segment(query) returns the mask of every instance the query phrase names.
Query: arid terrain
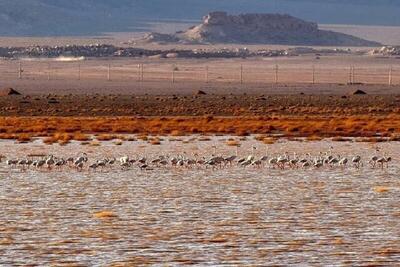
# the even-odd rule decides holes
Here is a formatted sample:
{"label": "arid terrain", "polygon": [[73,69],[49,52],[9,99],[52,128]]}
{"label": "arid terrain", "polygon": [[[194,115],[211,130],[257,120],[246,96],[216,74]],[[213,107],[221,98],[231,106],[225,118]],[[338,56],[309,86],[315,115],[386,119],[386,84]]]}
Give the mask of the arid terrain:
{"label": "arid terrain", "polygon": [[217,0],[113,0],[0,0],[0,215],[0,266],[107,266],[111,267],[158,266],[399,266],[400,258],[400,163],[400,24],[398,18],[400,5],[393,0],[342,0],[330,1],[308,0]]}
{"label": "arid terrain", "polygon": [[25,94],[96,94],[156,94],[161,95],[184,94],[191,94],[199,89],[218,94],[265,94],[311,93],[316,94],[346,94],[353,89],[343,86],[351,82],[360,85],[362,89],[369,93],[380,94],[398,94],[397,87],[400,83],[400,67],[399,60],[395,57],[340,55],[328,55],[324,56],[304,55],[305,56],[237,59],[223,59],[137,58],[133,59],[119,58],[103,58],[97,59],[61,61],[43,59],[7,60],[0,61],[0,87],[12,87]]}
{"label": "arid terrain", "polygon": [[[209,266],[286,265],[304,264],[322,266],[349,265],[376,266],[396,266],[400,256],[398,219],[400,215],[398,201],[400,194],[399,174],[400,110],[400,64],[397,56],[368,55],[365,48],[352,48],[352,53],[270,57],[193,59],[149,57],[133,58],[104,57],[98,58],[9,58],[0,60],[0,212],[4,218],[0,221],[0,265],[69,266],[205,265]],[[248,49],[263,49],[259,45]],[[224,163],[215,163],[221,157]],[[244,47],[231,45],[231,49]]]}
{"label": "arid terrain", "polygon": [[[400,65],[397,57],[365,55],[366,48],[352,48],[352,54],[326,54],[263,58],[207,59],[163,58],[150,57],[138,58],[55,59],[29,58],[17,60],[2,60],[0,64],[1,88],[12,87],[22,95],[0,97],[0,137],[4,139],[16,139],[22,143],[39,136],[49,137],[49,142],[67,142],[72,139],[85,140],[92,134],[120,134],[126,133],[160,135],[207,134],[231,134],[236,135],[259,134],[270,136],[320,138],[362,137],[372,141],[397,140],[400,133]],[[363,90],[366,95],[353,95],[356,90]],[[260,45],[248,49],[263,49]]]}

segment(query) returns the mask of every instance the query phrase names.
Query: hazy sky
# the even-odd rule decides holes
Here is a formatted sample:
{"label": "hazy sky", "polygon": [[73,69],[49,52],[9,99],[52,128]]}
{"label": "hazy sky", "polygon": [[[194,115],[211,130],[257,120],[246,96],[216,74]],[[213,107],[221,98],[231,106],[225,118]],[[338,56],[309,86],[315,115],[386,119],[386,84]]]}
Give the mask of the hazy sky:
{"label": "hazy sky", "polygon": [[400,0],[0,0],[0,35],[44,35],[85,34],[96,32],[125,31],[142,25],[137,21],[166,19],[198,21],[208,12],[218,10],[233,13],[286,13],[310,21],[326,24],[394,25],[400,26]]}

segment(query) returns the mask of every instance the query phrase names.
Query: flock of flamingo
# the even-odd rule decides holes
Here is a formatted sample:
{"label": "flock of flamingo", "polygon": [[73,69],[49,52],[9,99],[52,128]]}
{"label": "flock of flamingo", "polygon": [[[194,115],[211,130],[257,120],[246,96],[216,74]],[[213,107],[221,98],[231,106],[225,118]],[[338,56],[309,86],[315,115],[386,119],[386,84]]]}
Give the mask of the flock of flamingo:
{"label": "flock of flamingo", "polygon": [[[292,156],[287,152],[280,155],[267,155],[256,157],[253,153],[244,157],[240,157],[236,155],[223,156],[214,154],[209,157],[200,157],[197,153],[190,157],[184,152],[178,156],[164,155],[160,155],[150,158],[143,156],[134,157],[124,156],[117,158],[89,159],[87,154],[84,153],[77,157],[62,158],[49,155],[38,159],[26,158],[5,159],[4,163],[11,169],[17,169],[23,171],[31,170],[46,171],[68,169],[80,171],[105,171],[117,168],[127,171],[136,168],[143,170],[152,170],[162,168],[205,168],[220,169],[233,167],[252,168],[258,168],[295,169],[350,168],[348,167],[359,168],[365,165],[375,168],[388,168],[392,158],[386,155],[372,155],[368,158],[364,159],[359,155],[348,157],[340,155],[333,155],[331,150],[327,152],[321,152],[317,155],[312,156],[311,154],[298,155],[294,152]],[[3,161],[0,156],[0,163]],[[253,146],[253,151],[257,148]]]}

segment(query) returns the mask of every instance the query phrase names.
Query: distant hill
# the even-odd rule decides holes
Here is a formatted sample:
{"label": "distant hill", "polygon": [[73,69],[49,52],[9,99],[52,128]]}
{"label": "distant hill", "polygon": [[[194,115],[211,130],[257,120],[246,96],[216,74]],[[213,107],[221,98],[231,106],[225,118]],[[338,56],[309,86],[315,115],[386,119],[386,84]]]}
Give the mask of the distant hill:
{"label": "distant hill", "polygon": [[175,43],[196,44],[224,44],[228,43],[237,44],[268,44],[291,45],[332,46],[380,46],[380,43],[366,40],[350,35],[337,32],[324,30],[320,29],[317,23],[310,22],[288,15],[282,14],[252,13],[236,15],[229,14],[225,12],[216,11],[204,16],[202,23],[191,27],[184,31],[179,31],[173,34],[152,33],[146,34],[142,37],[133,39],[132,42],[145,44],[146,43],[171,44]]}
{"label": "distant hill", "polygon": [[321,30],[316,23],[310,22],[288,15],[260,13],[253,13],[237,15],[230,15],[225,12],[212,12],[203,18],[202,23],[185,31],[176,34],[168,39],[172,40],[175,38],[184,42],[205,43],[209,43],[264,44],[297,45],[337,46],[379,46],[379,43],[368,41],[346,34],[329,31]]}
{"label": "distant hill", "polygon": [[166,19],[183,20],[199,20],[203,15],[215,10],[223,10],[233,14],[244,13],[286,13],[310,21],[328,24],[359,24],[382,25],[400,25],[399,12],[400,14],[400,1],[395,0],[266,0],[0,0],[0,35],[8,35],[12,36],[25,35],[80,35],[97,34],[102,32],[119,31],[127,31],[143,26],[140,21],[147,20],[161,20]]}

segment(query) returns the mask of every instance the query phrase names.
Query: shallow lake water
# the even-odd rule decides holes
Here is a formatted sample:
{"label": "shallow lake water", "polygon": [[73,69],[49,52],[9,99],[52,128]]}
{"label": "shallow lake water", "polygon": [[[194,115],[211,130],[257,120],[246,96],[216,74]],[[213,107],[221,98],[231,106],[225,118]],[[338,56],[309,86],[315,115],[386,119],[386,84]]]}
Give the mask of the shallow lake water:
{"label": "shallow lake water", "polygon": [[[358,154],[366,158],[373,154],[377,146],[394,159],[388,169],[355,168],[293,169],[249,168],[232,167],[224,169],[190,169],[162,168],[144,172],[135,168],[128,171],[118,170],[93,172],[61,171],[27,171],[13,170],[0,162],[0,266],[128,266],[145,265],[166,266],[187,265],[210,266],[264,266],[268,265],[323,266],[397,266],[400,261],[400,189],[399,164],[400,142],[373,144],[349,142],[340,143],[327,141],[309,142],[282,141],[267,146],[248,137],[237,152],[243,156],[253,152],[258,156],[288,152],[311,153],[326,151],[332,146],[333,153],[350,156]],[[236,153],[235,148],[224,145],[225,137],[214,137],[205,142],[183,137],[181,141],[165,141],[158,147],[141,141],[125,142],[121,147],[108,142],[95,147],[73,143],[66,146],[45,145],[38,141],[28,144],[15,144],[9,141],[0,141],[0,153],[8,157],[21,157],[31,153],[44,153],[67,157],[86,152],[90,159],[127,155],[154,157],[160,154],[196,153],[209,156],[213,153],[228,155]]]}

